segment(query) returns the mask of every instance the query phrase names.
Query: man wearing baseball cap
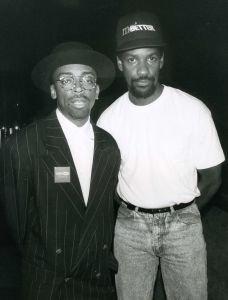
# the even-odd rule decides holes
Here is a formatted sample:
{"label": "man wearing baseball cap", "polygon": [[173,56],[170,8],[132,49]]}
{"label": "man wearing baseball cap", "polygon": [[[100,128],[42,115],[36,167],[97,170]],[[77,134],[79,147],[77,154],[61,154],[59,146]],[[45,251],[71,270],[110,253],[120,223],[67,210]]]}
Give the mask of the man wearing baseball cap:
{"label": "man wearing baseball cap", "polygon": [[128,91],[119,98],[103,113],[98,121],[98,125],[110,133],[116,140],[121,152],[121,163],[117,191],[120,205],[115,229],[114,246],[114,252],[119,263],[119,268],[116,278],[118,299],[125,300],[151,300],[158,267],[160,265],[167,299],[200,300],[207,300],[207,292],[206,250],[199,209],[207,203],[217,190],[221,181],[221,164],[225,159],[209,109],[201,101],[182,91],[159,83],[159,75],[164,63],[164,51],[165,43],[162,33],[160,23],[154,14],[147,12],[136,12],[120,18],[117,28],[116,40],[117,64],[127,83]]}
{"label": "man wearing baseball cap", "polygon": [[76,42],[71,42],[58,45],[50,54],[39,62],[35,67],[32,74],[32,78],[36,86],[46,92],[50,93],[52,98],[57,100],[57,109],[48,116],[30,125],[8,140],[3,147],[2,168],[4,196],[10,226],[22,254],[22,299],[53,300],[76,300],[81,299],[85,300],[116,299],[113,278],[112,274],[117,271],[117,263],[111,251],[114,225],[113,199],[120,162],[120,154],[116,143],[110,134],[94,125],[90,120],[90,112],[100,91],[106,89],[111,83],[115,74],[113,64],[107,57],[84,44]]}

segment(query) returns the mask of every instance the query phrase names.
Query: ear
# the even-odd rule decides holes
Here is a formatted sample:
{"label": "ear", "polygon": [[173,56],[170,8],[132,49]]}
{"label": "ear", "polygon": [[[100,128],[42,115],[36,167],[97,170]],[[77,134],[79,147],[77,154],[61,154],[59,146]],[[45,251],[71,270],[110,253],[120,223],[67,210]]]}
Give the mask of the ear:
{"label": "ear", "polygon": [[51,97],[52,99],[56,99],[57,97],[55,86],[52,84],[51,86],[50,84],[50,89]]}
{"label": "ear", "polygon": [[160,59],[160,69],[162,69],[164,64],[164,51]]}
{"label": "ear", "polygon": [[99,99],[100,88],[99,85],[96,85],[96,92],[95,90],[96,96],[95,98],[96,100]]}
{"label": "ear", "polygon": [[123,71],[123,67],[121,59],[117,56],[117,65],[120,71],[122,72]]}

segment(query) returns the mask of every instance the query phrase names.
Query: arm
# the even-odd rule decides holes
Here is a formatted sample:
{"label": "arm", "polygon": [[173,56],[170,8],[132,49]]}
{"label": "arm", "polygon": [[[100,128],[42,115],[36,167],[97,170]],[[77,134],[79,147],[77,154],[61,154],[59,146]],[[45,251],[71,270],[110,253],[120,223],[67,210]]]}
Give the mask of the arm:
{"label": "arm", "polygon": [[6,216],[7,221],[13,238],[18,244],[19,242],[19,226],[18,213],[16,201],[16,182],[14,174],[13,166],[11,158],[11,153],[10,148],[6,142],[2,147],[1,152],[0,162],[1,164],[1,201],[2,201]]}
{"label": "arm", "polygon": [[200,210],[206,206],[209,202],[209,201],[214,195],[217,191],[221,184],[221,175],[222,163],[218,165],[210,168],[204,169],[197,169],[199,177],[198,182],[198,187],[201,193],[202,194],[198,197],[196,202]]}
{"label": "arm", "polygon": [[25,174],[24,169],[20,165],[21,161],[20,156],[15,145],[15,141],[9,141],[3,145],[1,149],[0,162],[0,169],[1,177],[0,181],[1,195],[1,200],[5,209],[6,218],[13,238],[20,248],[21,247],[25,233],[26,215],[27,211],[26,210],[27,205],[26,200],[29,189],[28,188],[28,181],[23,174]]}

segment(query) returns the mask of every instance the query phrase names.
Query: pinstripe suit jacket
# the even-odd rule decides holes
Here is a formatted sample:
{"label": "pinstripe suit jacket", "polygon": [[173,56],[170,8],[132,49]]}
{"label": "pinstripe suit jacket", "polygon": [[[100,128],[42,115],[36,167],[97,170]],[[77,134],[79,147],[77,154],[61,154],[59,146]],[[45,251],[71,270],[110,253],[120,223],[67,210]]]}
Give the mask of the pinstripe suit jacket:
{"label": "pinstripe suit jacket", "polygon": [[[120,154],[116,143],[110,135],[100,128],[93,125],[95,139],[94,148],[94,156],[91,179],[90,192],[87,207],[85,206],[78,177],[68,145],[54,111],[50,116],[29,126],[8,140],[2,150],[4,200],[7,210],[9,224],[22,252],[23,299],[39,300],[74,299],[96,299],[103,300],[115,299],[115,294],[111,277],[112,270],[117,271],[117,263],[111,251],[114,224],[113,205],[113,198],[120,161]],[[55,166],[61,167],[70,166],[71,183],[54,183],[54,170]]]}

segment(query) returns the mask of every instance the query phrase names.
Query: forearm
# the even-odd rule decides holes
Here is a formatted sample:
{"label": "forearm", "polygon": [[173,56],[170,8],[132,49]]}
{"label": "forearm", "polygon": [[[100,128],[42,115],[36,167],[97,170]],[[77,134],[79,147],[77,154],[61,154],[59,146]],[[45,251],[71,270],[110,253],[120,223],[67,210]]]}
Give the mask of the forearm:
{"label": "forearm", "polygon": [[221,184],[221,178],[215,178],[217,179],[213,182],[207,181],[209,180],[204,180],[203,176],[202,178],[200,178],[198,183],[198,187],[200,191],[201,195],[197,198],[196,203],[197,204],[199,209],[201,210],[206,206],[216,193],[218,190]]}

